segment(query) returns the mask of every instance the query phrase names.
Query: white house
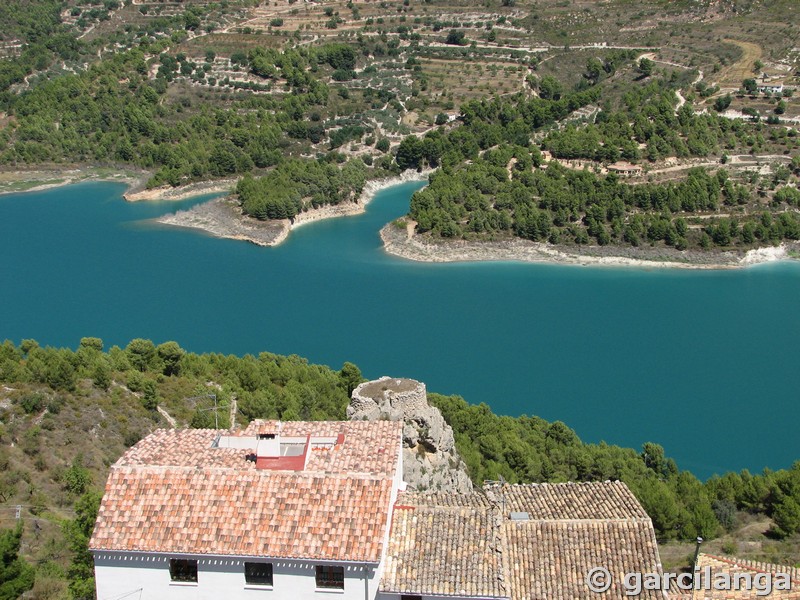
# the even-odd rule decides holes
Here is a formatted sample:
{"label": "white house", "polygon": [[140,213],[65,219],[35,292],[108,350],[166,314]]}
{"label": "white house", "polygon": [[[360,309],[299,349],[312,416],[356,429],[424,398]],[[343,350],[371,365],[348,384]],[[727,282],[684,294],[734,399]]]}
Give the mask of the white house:
{"label": "white house", "polygon": [[761,85],[757,87],[757,91],[761,93],[766,93],[779,95],[783,93],[784,89],[783,84],[776,84],[770,85]]}
{"label": "white house", "polygon": [[[620,482],[512,485],[492,484],[470,494],[405,492],[402,477],[402,422],[384,421],[324,422],[256,422],[239,432],[208,430],[160,430],[135,445],[112,466],[90,546],[94,556],[98,600],[237,600],[241,599],[304,600],[570,600],[599,597],[586,587],[589,570],[601,566],[615,577],[603,600],[629,598],[621,580],[624,573],[662,573],[652,522],[628,488]],[[664,590],[645,590],[639,599],[666,600]]]}
{"label": "white house", "polygon": [[335,597],[345,600],[374,600],[382,574],[392,508],[402,484],[402,422],[271,422],[255,421],[243,431],[193,430],[159,430],[135,445],[112,466],[89,549],[94,554],[97,600],[128,598],[143,600],[184,599],[232,600],[268,597],[277,600]]}

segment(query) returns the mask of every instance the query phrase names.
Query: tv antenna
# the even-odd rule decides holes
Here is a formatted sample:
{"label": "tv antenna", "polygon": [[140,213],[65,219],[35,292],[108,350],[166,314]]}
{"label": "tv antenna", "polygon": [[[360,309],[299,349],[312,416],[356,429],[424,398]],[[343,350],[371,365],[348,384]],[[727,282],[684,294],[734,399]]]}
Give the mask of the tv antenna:
{"label": "tv antenna", "polygon": [[218,411],[219,407],[217,401],[217,394],[203,394],[203,395],[192,397],[185,399],[188,401],[194,401],[209,398],[213,399],[214,405],[213,407],[204,408],[196,409],[200,412],[214,411],[215,429],[219,429],[218,420]]}

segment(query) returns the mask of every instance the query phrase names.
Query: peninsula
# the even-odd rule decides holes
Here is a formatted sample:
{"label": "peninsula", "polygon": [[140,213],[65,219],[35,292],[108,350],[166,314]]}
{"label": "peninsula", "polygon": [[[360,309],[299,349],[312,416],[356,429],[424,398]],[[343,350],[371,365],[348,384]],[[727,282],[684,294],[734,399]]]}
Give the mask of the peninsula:
{"label": "peninsula", "polygon": [[652,248],[648,247],[630,248],[610,246],[562,246],[510,237],[500,240],[466,241],[441,240],[413,233],[413,223],[400,220],[382,227],[380,234],[386,252],[397,257],[420,262],[464,262],[491,261],[544,263],[568,265],[652,268],[713,269],[734,269],[783,260],[797,260],[800,255],[800,244],[795,242],[778,246],[753,249],[746,251],[679,251],[672,248]]}
{"label": "peninsula", "polygon": [[245,214],[239,201],[229,196],[221,197],[185,210],[157,218],[156,222],[168,225],[198,229],[217,237],[247,241],[260,246],[276,246],[287,238],[291,230],[305,224],[324,219],[361,214],[378,191],[409,181],[423,181],[428,178],[429,172],[407,171],[396,177],[371,180],[365,183],[361,192],[356,199],[333,205],[325,205],[318,207],[309,207],[290,218],[260,220]]}

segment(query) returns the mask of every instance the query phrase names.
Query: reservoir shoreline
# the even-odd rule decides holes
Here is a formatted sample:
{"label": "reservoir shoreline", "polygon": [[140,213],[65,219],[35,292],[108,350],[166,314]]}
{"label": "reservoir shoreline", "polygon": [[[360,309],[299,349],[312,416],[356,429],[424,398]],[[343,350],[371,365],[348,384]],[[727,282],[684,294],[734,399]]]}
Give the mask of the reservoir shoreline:
{"label": "reservoir shoreline", "polygon": [[726,251],[722,252],[681,251],[671,248],[653,248],[609,246],[586,246],[577,251],[573,247],[534,242],[518,238],[488,241],[446,240],[435,240],[413,233],[413,221],[405,227],[390,222],[381,229],[380,234],[385,252],[393,256],[417,262],[482,262],[486,261],[542,263],[562,265],[715,270],[735,269],[784,260],[797,260],[791,253],[800,251],[800,245],[796,242],[773,247],[762,247],[743,252]]}
{"label": "reservoir shoreline", "polygon": [[28,170],[0,170],[0,196],[12,194],[32,192],[39,192],[80,183],[95,182],[122,183],[130,189],[142,187],[150,175],[146,172],[121,168],[117,169],[105,167],[73,166],[75,167],[40,168]]}
{"label": "reservoir shoreline", "polygon": [[[542,243],[511,237],[504,239],[481,241],[433,239],[413,232],[414,223],[406,218],[406,228],[390,222],[379,231],[386,254],[416,262],[440,263],[467,262],[517,262],[561,265],[708,270],[736,269],[778,261],[797,261],[800,254],[800,242],[791,242],[772,247],[762,247],[746,251],[680,251],[673,248],[594,246],[575,247]],[[178,212],[155,218],[159,224],[200,230],[215,237],[249,242],[261,246],[277,246],[287,239],[292,230],[312,222],[333,218],[362,214],[377,193],[403,183],[427,180],[432,170],[418,171],[408,170],[398,176],[367,181],[357,200],[307,210],[290,219],[262,221],[243,214],[238,203],[226,195]],[[174,188],[167,186],[150,189],[142,189],[149,173],[84,167],[24,171],[0,171],[0,195],[42,191],[89,181],[123,183],[129,187],[121,196],[128,202],[159,201],[180,201],[207,194],[227,194],[235,188],[238,178],[197,182]]]}
{"label": "reservoir shoreline", "polygon": [[[359,197],[353,201],[310,209],[300,213],[292,219],[262,221],[245,215],[237,202],[228,197],[221,197],[185,210],[159,217],[155,221],[162,224],[178,227],[198,229],[216,237],[246,241],[261,246],[276,246],[286,240],[292,230],[312,222],[333,218],[356,215],[364,212],[366,207],[378,192],[408,182],[423,181],[428,178],[430,171],[415,171],[409,170],[396,177],[371,180],[366,183]],[[210,193],[214,191],[205,189],[200,193]]]}

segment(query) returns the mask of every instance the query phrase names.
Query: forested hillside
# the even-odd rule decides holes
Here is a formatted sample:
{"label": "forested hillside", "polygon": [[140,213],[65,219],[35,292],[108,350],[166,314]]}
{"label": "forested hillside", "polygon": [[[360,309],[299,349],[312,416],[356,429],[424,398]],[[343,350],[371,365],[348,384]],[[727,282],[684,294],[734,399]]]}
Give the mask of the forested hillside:
{"label": "forested hillside", "polygon": [[676,112],[676,96],[666,81],[656,81],[623,95],[624,109],[599,111],[594,124],[570,125],[545,133],[541,146],[557,158],[595,161],[578,167],[554,161],[544,163],[539,146],[527,144],[528,133],[563,117],[567,106],[572,110],[601,97],[597,86],[556,101],[516,99],[471,102],[461,108],[464,125],[445,135],[433,131],[421,139],[406,138],[397,150],[397,163],[402,167],[443,166],[431,179],[431,185],[412,196],[410,216],[416,223],[416,231],[444,238],[489,239],[512,235],[535,241],[563,244],[627,245],[662,244],[680,249],[750,247],[800,239],[800,191],[796,188],[800,169],[800,155],[775,167],[770,178],[734,175],[721,160],[716,167],[699,166],[685,169],[685,176],[676,182],[627,181],[616,173],[605,173],[601,166],[619,160],[657,160],[663,156],[700,157],[730,153],[796,152],[800,141],[795,130],[778,129],[770,130],[712,115],[695,115],[687,105]]}
{"label": "forested hillside", "polygon": [[[86,548],[108,468],[126,449],[153,429],[170,426],[167,417],[180,426],[229,428],[231,413],[240,427],[254,418],[307,419],[344,419],[350,391],[363,379],[356,365],[345,363],[339,372],[294,356],[287,357],[266,353],[241,357],[186,352],[175,342],[156,343],[141,339],[105,351],[100,338],[83,338],[77,350],[45,348],[28,339],[18,346],[8,341],[0,346],[0,512],[6,533],[0,542],[10,558],[4,575],[24,588],[32,584],[37,598],[92,598],[92,562]],[[784,542],[766,540],[755,556],[779,562],[797,562],[791,548],[800,538],[800,461],[790,470],[758,474],[728,473],[703,483],[667,458],[657,441],[645,444],[641,451],[602,444],[584,444],[567,425],[530,416],[514,418],[494,415],[485,404],[474,406],[461,398],[430,394],[430,401],[439,408],[456,433],[457,446],[476,484],[502,477],[512,482],[623,480],[632,488],[653,520],[660,541],[691,539],[700,534],[707,539],[736,532],[741,524],[760,515],[772,519],[771,536]],[[21,548],[14,527],[22,527]],[[35,581],[25,564],[35,565]],[[21,506],[21,520],[15,520],[17,504]]]}
{"label": "forested hillside", "polygon": [[[795,9],[779,0],[764,4],[664,3],[632,12],[619,0],[603,10],[579,0],[580,11],[553,0],[536,3],[503,2],[468,17],[443,0],[370,4],[333,1],[326,7],[238,0],[221,2],[13,1],[0,8],[0,171],[34,167],[135,167],[149,172],[148,187],[177,186],[211,179],[247,176],[236,190],[244,213],[259,219],[288,219],[303,210],[356,197],[365,180],[407,169],[442,167],[429,188],[415,195],[410,212],[418,233],[431,238],[480,240],[516,237],[562,245],[668,246],[678,249],[746,249],[798,239],[800,145],[793,87],[800,64],[791,31],[778,30],[766,53],[755,42],[740,16],[771,29]],[[619,160],[635,169],[632,179],[611,172]],[[710,21],[718,31],[750,41],[709,36]],[[663,13],[682,26],[674,30],[657,18]],[[669,41],[681,38],[680,50]]]}

